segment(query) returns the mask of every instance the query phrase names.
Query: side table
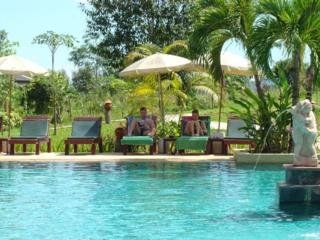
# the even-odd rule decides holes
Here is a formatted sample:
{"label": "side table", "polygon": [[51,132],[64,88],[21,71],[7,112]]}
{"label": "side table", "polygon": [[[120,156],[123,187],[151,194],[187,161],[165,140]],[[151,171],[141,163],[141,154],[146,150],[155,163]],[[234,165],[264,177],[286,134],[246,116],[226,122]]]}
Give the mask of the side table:
{"label": "side table", "polygon": [[6,150],[5,153],[9,154],[7,153],[9,153],[9,149],[8,138],[1,137],[0,140],[0,153],[3,152],[3,144],[4,142],[6,146]]}
{"label": "side table", "polygon": [[[216,138],[211,138],[211,136],[208,140],[208,144],[207,149],[208,154],[220,154],[225,155],[227,154],[227,150],[224,142],[224,139]],[[213,146],[214,143],[220,143],[218,144],[222,147],[220,147],[220,151],[215,151],[214,147]]]}

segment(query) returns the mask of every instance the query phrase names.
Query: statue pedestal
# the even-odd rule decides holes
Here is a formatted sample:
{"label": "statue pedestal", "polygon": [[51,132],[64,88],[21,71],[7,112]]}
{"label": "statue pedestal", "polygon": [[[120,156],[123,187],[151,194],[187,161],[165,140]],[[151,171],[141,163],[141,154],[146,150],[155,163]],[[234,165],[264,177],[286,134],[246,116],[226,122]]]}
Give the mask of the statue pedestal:
{"label": "statue pedestal", "polygon": [[290,164],[284,164],[286,175],[285,183],[279,183],[278,187],[279,193],[279,200],[280,204],[283,203],[295,203],[299,202],[308,203],[320,203],[320,167],[297,167]]}

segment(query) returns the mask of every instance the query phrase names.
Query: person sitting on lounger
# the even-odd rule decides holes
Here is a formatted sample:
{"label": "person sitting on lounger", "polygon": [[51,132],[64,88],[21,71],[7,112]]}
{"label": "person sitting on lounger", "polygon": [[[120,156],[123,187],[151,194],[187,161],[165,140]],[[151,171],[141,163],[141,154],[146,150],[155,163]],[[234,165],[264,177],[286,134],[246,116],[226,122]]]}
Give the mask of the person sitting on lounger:
{"label": "person sitting on lounger", "polygon": [[156,132],[156,130],[154,122],[151,118],[148,117],[147,113],[147,109],[144,107],[143,106],[140,110],[140,119],[135,119],[131,122],[130,127],[128,131],[128,135],[131,136],[131,135],[142,136],[154,136]]}
{"label": "person sitting on lounger", "polygon": [[197,110],[193,110],[192,113],[192,120],[188,121],[187,122],[185,127],[184,132],[185,135],[194,136],[202,136],[207,135],[207,131],[205,123],[199,119],[199,111]]}

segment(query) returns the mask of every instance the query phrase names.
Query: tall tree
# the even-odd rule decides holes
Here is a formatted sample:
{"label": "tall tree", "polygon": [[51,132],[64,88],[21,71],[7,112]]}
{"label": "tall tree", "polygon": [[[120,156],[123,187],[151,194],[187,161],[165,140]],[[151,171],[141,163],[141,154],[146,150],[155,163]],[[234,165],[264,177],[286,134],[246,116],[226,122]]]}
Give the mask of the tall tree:
{"label": "tall tree", "polygon": [[0,30],[0,56],[5,56],[10,55],[15,53],[15,49],[18,45],[18,42],[13,42],[8,39],[8,33],[4,30]]}
{"label": "tall tree", "polygon": [[[311,51],[311,64],[307,74],[308,79],[309,91],[312,91],[312,86],[315,72],[317,72],[318,62],[320,51],[319,52],[320,32],[320,1],[316,0],[262,0],[259,4],[258,13],[260,14],[257,19],[253,38],[254,48],[254,52],[256,56],[257,63],[263,68],[265,73],[272,74],[270,66],[271,50],[274,46],[284,46],[290,57],[291,61],[290,73],[292,88],[292,104],[296,104],[299,100],[300,94],[302,64],[307,46]],[[311,98],[310,92],[308,97]]]}
{"label": "tall tree", "polygon": [[34,38],[33,41],[34,44],[46,45],[49,49],[51,54],[52,78],[53,98],[53,113],[54,131],[54,135],[56,135],[57,131],[57,101],[56,97],[58,89],[56,89],[56,85],[54,82],[54,77],[55,55],[60,46],[64,46],[69,47],[73,47],[75,39],[73,36],[66,34],[59,34],[52,31],[46,31],[48,32],[39,35]]}
{"label": "tall tree", "polygon": [[92,84],[93,76],[92,74],[92,70],[89,66],[86,66],[79,68],[78,71],[73,72],[72,77],[72,84],[77,91],[80,92],[84,93],[88,93],[89,89]]}
{"label": "tall tree", "polygon": [[50,98],[51,93],[50,83],[50,79],[48,79],[48,77],[41,76],[37,77],[31,81],[31,83],[27,85],[26,94],[26,99],[29,112],[31,109],[34,113],[39,114],[48,114],[51,99]]}
{"label": "tall tree", "polygon": [[190,30],[191,23],[189,16],[190,7],[193,1],[189,0],[137,0],[135,1],[131,0],[127,1],[119,0],[90,0],[82,6],[88,18],[88,27],[87,31],[90,38],[97,39],[96,53],[105,58],[113,60],[109,64],[117,70],[122,66],[122,58],[131,50],[140,44],[150,42],[162,47],[178,39],[185,39]]}
{"label": "tall tree", "polygon": [[108,59],[104,59],[100,56],[95,53],[93,45],[87,41],[86,41],[84,45],[82,45],[79,47],[75,47],[70,53],[70,55],[69,60],[74,63],[74,65],[78,67],[79,68],[85,68],[88,70],[89,67],[92,71],[93,76],[94,75],[96,79],[100,76],[101,76],[107,73],[108,74],[113,73],[113,69],[109,68],[108,69],[108,64],[109,60]]}
{"label": "tall tree", "polygon": [[[9,40],[8,37],[8,33],[4,30],[0,30],[0,57],[15,54],[16,50],[17,45],[18,47],[18,42],[14,42]],[[0,75],[0,103],[3,107],[3,108],[7,113],[8,109],[8,92],[10,79],[5,75]]]}

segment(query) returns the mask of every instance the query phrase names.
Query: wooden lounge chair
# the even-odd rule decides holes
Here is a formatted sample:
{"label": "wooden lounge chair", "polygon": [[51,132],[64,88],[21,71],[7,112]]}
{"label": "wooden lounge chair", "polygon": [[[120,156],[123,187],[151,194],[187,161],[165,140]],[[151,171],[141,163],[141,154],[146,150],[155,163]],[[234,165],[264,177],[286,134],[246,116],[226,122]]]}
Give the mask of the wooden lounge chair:
{"label": "wooden lounge chair", "polygon": [[91,154],[95,154],[96,152],[96,144],[98,144],[100,154],[102,151],[102,145],[101,130],[102,118],[100,117],[79,117],[75,118],[72,124],[72,131],[71,136],[67,139],[65,141],[65,155],[69,155],[69,152],[70,144],[73,144],[74,149],[74,153],[78,153],[78,144],[91,144]]}
{"label": "wooden lounge chair", "polygon": [[231,144],[249,145],[249,149],[251,152],[251,148],[255,148],[255,143],[253,139],[249,138],[248,134],[242,128],[246,126],[246,123],[242,120],[238,118],[234,117],[228,119],[227,124],[227,131],[226,136],[223,140],[224,148],[225,153],[227,154],[228,152],[228,148],[229,148]]}
{"label": "wooden lounge chair", "polygon": [[20,136],[8,138],[8,143],[10,147],[10,155],[14,155],[15,151],[14,148],[16,144],[23,144],[23,152],[25,153],[27,149],[27,144],[35,144],[35,153],[38,155],[40,152],[40,144],[47,143],[47,151],[51,153],[51,140],[49,136],[49,120],[48,116],[26,116],[23,121],[20,132]]}
{"label": "wooden lounge chair", "polygon": [[208,116],[200,116],[199,119],[205,123],[207,130],[207,135],[205,136],[190,136],[184,135],[184,130],[187,123],[187,121],[191,121],[193,117],[189,116],[183,116],[181,122],[181,135],[176,141],[176,149],[180,154],[184,153],[185,150],[193,150],[204,151],[204,153],[208,154],[208,138],[210,134],[210,117]]}
{"label": "wooden lounge chair", "polygon": [[[133,145],[134,146],[149,146],[149,151],[150,155],[153,155],[155,153],[156,149],[156,141],[154,137],[148,136],[137,136],[131,135],[133,136],[123,136],[123,138],[121,140],[121,145],[122,151],[124,155],[127,155],[128,151],[130,151]],[[126,131],[127,133],[128,131],[129,126],[130,128],[131,122],[135,119],[137,119],[137,117],[129,116],[128,118],[127,116]],[[149,117],[154,121],[155,126],[158,126],[156,125],[157,121],[157,118],[158,117],[154,116]]]}

